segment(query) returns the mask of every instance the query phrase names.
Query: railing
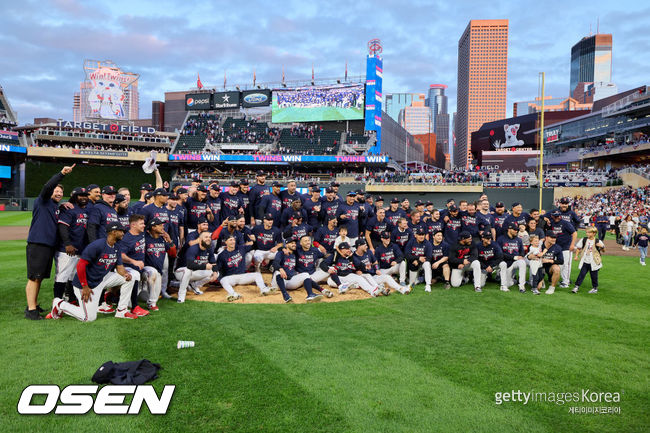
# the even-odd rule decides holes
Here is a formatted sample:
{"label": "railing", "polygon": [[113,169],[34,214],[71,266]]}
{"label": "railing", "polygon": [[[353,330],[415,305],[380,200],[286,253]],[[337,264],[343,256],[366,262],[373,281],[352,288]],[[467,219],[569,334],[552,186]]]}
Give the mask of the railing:
{"label": "railing", "polygon": [[609,105],[603,108],[602,112],[604,117],[610,116],[621,110],[631,104],[646,99],[650,99],[650,89],[647,85],[643,91],[644,92],[636,92]]}
{"label": "railing", "polygon": [[628,167],[620,170],[616,173],[620,176],[619,177],[623,174],[630,173],[636,174],[650,180],[650,172],[642,170],[641,170],[637,168]]}

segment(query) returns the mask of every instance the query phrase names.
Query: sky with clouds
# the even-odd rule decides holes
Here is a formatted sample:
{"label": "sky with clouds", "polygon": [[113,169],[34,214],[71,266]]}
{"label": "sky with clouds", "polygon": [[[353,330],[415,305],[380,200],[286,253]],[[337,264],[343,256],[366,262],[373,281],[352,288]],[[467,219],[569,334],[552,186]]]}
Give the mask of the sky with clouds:
{"label": "sky with clouds", "polygon": [[598,18],[601,33],[613,33],[613,80],[621,91],[649,82],[650,58],[649,3],[640,1],[479,1],[350,1],[332,0],[325,2],[284,1],[221,1],[193,2],[174,0],[139,1],[24,0],[16,1],[0,0],[3,16],[0,31],[0,82],[22,124],[32,122],[34,117],[72,118],[72,95],[84,78],[83,59],[111,60],[125,70],[140,74],[140,118],[151,117],[151,100],[163,100],[165,91],[185,90],[195,86],[197,71],[204,85],[222,86],[225,70],[230,84],[250,82],[255,68],[258,82],[280,81],[284,67],[287,80],[309,78],[314,63],[316,78],[343,76],[347,60],[350,75],[364,74],[368,39],[380,38],[384,48],[384,93],[405,92],[426,92],[430,83],[447,83],[450,113],[454,111],[456,103],[457,42],[470,19],[509,19],[509,37],[507,115],[512,114],[512,102],[533,99],[538,93],[538,72],[546,71],[546,94],[557,97],[568,95],[570,47],[591,31],[595,33]]}

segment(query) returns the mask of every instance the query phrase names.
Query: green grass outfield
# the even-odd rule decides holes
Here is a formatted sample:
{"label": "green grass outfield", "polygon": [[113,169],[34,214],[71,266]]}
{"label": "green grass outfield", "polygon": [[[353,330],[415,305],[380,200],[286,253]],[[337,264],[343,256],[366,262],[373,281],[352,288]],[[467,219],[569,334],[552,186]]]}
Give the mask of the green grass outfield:
{"label": "green grass outfield", "polygon": [[2,211],[0,214],[0,226],[29,226],[31,221],[32,215],[31,211]]}
{"label": "green grass outfield", "polygon": [[348,120],[362,120],[364,115],[364,108],[315,107],[311,108],[289,107],[281,108],[274,104],[272,110],[272,118],[274,123],[301,122],[310,122]]}
{"label": "green grass outfield", "polygon": [[[598,295],[587,295],[588,283],[577,296],[561,291],[552,296],[500,292],[491,284],[483,294],[474,293],[469,286],[444,292],[439,285],[428,295],[419,286],[412,295],[316,305],[238,305],[188,301],[183,305],[161,300],[161,312],[131,322],[101,315],[96,322],[84,324],[70,318],[54,321],[31,322],[23,319],[25,271],[24,241],[0,241],[3,260],[0,266],[0,325],[2,330],[0,416],[2,431],[126,431],[418,432],[582,432],[643,432],[650,423],[648,357],[650,290],[650,267],[640,268],[637,258],[606,257]],[[145,408],[141,416],[20,416],[15,409],[22,389],[30,384],[86,384],[102,362],[135,360],[145,358],[162,364],[161,377],[153,383],[160,393],[164,384],[177,385],[167,416],[150,416]],[[583,406],[620,406],[621,415],[569,414],[570,404],[507,402],[496,406],[494,393],[507,391],[578,392],[582,390],[623,393],[619,404],[579,404]],[[52,280],[46,281],[39,301],[45,307],[52,301]],[[195,340],[196,348],[176,350],[176,340]]]}

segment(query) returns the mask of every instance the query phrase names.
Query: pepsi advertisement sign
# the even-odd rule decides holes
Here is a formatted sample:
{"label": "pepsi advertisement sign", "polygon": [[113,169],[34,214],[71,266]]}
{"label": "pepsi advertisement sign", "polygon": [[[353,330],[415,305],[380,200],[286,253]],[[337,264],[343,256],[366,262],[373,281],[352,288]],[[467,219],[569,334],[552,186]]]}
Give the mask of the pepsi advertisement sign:
{"label": "pepsi advertisement sign", "polygon": [[208,110],[212,108],[212,95],[209,93],[197,93],[193,94],[185,94],[185,107],[186,111],[193,110]]}
{"label": "pepsi advertisement sign", "polygon": [[243,91],[241,97],[241,106],[245,108],[269,106],[271,102],[271,91],[267,89],[263,90],[253,90]]}

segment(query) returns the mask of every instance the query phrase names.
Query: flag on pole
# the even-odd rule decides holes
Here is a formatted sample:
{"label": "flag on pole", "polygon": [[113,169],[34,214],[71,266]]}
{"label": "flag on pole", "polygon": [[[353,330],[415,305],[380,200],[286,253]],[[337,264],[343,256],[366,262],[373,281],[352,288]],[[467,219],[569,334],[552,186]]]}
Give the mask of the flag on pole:
{"label": "flag on pole", "polygon": [[257,85],[256,84],[256,71],[254,67],[253,76],[253,86]]}
{"label": "flag on pole", "polygon": [[312,62],[312,74],[311,78],[313,82],[314,79],[314,65]]}
{"label": "flag on pole", "polygon": [[346,59],[345,66],[345,81],[347,81],[348,75],[348,66],[347,61]]}
{"label": "flag on pole", "polygon": [[200,79],[200,76],[197,72],[197,87],[199,90],[203,88],[203,85]]}
{"label": "flag on pole", "polygon": [[226,73],[224,70],[224,83],[223,85],[225,91],[226,88],[227,79],[226,77]]}
{"label": "flag on pole", "polygon": [[285,74],[284,65],[282,68],[282,82],[284,85],[285,81]]}

